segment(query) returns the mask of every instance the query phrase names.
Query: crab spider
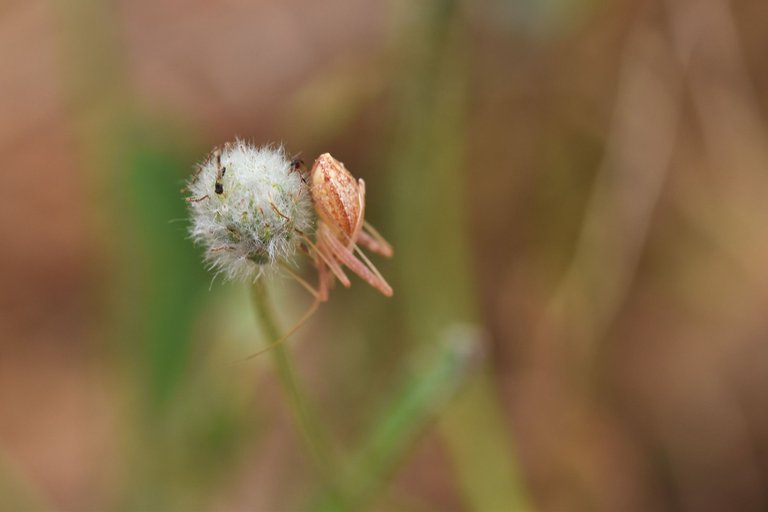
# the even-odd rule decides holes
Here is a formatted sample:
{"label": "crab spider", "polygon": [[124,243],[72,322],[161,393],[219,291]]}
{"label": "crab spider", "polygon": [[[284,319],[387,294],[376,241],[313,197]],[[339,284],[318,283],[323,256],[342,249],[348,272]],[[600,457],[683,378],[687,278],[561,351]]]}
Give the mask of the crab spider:
{"label": "crab spider", "polygon": [[[246,358],[250,359],[263,353],[287,339],[307,321],[322,303],[328,300],[328,293],[336,277],[346,288],[352,285],[343,269],[344,265],[388,298],[394,294],[392,288],[357,244],[383,256],[390,257],[394,254],[391,245],[364,219],[365,201],[365,182],[361,179],[356,180],[343,164],[326,152],[317,158],[309,174],[309,186],[311,199],[318,219],[314,242],[302,231],[296,231],[306,245],[306,251],[313,259],[318,275],[318,287],[313,287],[284,264],[283,269],[314,296],[315,300],[298,322],[279,339]],[[291,163],[291,171],[298,170],[304,163],[295,158]]]}
{"label": "crab spider", "polygon": [[361,179],[356,180],[343,164],[326,152],[317,158],[311,170],[309,183],[312,202],[318,217],[315,243],[310,245],[318,273],[318,301],[325,301],[328,297],[328,290],[332,286],[334,276],[347,288],[351,284],[342,267],[345,266],[387,297],[393,296],[393,290],[376,268],[359,248],[357,244],[386,257],[391,257],[393,253],[391,245],[364,219],[365,201],[365,182]]}

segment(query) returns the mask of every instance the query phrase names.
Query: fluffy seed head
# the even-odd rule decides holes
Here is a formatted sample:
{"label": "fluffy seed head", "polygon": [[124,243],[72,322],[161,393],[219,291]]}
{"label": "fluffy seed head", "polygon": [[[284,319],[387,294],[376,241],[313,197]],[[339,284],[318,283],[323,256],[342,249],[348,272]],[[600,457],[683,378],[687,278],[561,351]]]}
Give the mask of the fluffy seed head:
{"label": "fluffy seed head", "polygon": [[286,157],[282,147],[263,146],[259,147],[237,140],[214,150],[189,181],[187,188],[191,195],[187,198],[192,222],[190,230],[193,239],[205,248],[205,256],[211,267],[224,274],[230,279],[252,280],[279,261],[291,258],[300,242],[298,231],[306,233],[312,229],[313,213],[308,187]]}

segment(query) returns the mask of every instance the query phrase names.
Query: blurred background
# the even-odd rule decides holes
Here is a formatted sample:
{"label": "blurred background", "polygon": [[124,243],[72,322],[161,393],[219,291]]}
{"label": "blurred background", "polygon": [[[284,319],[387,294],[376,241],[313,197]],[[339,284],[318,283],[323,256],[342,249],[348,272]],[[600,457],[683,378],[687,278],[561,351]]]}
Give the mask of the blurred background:
{"label": "blurred background", "polygon": [[[259,143],[280,142],[309,162],[328,150],[368,184],[368,219],[396,247],[393,260],[374,259],[396,291],[391,301],[355,278],[351,290],[336,286],[329,301],[289,342],[300,378],[341,462],[352,511],[762,511],[768,509],[768,200],[768,140],[766,136],[768,5],[762,0],[496,0],[356,1],[4,0],[0,5],[0,143],[3,166],[0,237],[0,511],[318,511],[335,509],[304,451],[268,356],[240,362],[264,344],[245,285],[214,280],[186,236],[183,182],[212,146],[240,137]],[[312,301],[296,282],[278,276],[268,282],[283,327],[293,325]],[[303,276],[315,279],[308,260],[297,258]]]}

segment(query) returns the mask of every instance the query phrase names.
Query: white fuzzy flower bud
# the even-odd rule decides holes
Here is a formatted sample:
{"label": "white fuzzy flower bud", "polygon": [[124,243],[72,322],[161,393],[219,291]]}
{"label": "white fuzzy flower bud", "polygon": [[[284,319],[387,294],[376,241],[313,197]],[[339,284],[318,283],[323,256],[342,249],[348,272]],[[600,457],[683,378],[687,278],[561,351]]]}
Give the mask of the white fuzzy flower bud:
{"label": "white fuzzy flower bud", "polygon": [[205,248],[205,256],[211,267],[224,274],[230,279],[254,280],[267,268],[292,257],[300,241],[298,231],[306,233],[312,229],[313,213],[308,187],[286,158],[282,147],[257,147],[239,140],[213,151],[189,182],[187,187],[191,195],[188,199],[192,223],[190,230],[193,239]]}

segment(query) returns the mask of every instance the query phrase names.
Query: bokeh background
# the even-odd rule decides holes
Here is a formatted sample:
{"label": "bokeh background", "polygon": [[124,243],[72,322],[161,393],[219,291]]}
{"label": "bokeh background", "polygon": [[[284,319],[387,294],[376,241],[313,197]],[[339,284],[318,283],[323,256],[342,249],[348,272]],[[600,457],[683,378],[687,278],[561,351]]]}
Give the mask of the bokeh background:
{"label": "bokeh background", "polygon": [[[0,5],[0,151],[3,177],[0,222],[0,511],[319,511],[332,509],[304,452],[268,356],[240,362],[264,344],[244,285],[213,280],[186,235],[183,181],[211,147],[239,136],[258,143],[279,142],[308,161],[328,150],[368,184],[368,218],[395,245],[395,259],[375,261],[396,289],[389,301],[357,279],[351,289],[334,288],[331,300],[289,341],[302,380],[355,489],[356,511],[760,511],[768,509],[768,140],[766,136],[768,5],[764,0],[494,0],[356,1],[4,0]],[[278,277],[268,282],[283,326],[289,328],[311,299],[294,281]],[[304,276],[314,279],[308,260],[298,258]]]}

